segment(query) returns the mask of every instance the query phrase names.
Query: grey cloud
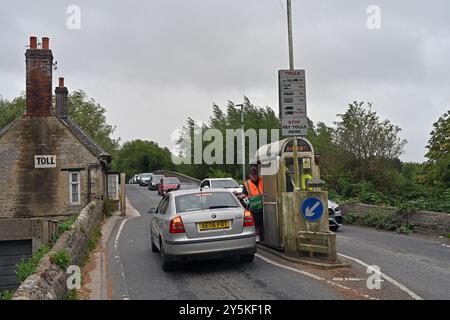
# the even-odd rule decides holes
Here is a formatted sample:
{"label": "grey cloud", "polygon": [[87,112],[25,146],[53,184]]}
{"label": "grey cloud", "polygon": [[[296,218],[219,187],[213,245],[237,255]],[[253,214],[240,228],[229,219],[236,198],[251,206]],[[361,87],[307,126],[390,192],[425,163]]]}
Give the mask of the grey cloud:
{"label": "grey cloud", "polygon": [[[23,0],[14,2],[0,12],[0,36],[2,43],[0,66],[0,93],[9,99],[18,95],[25,88],[24,67],[24,51],[30,35],[48,36],[59,67],[54,76],[65,76],[70,90],[82,89],[108,108],[108,120],[118,127],[117,135],[124,140],[136,138],[151,139],[169,147],[171,132],[182,125],[188,116],[204,121],[209,119],[212,101],[224,106],[228,99],[239,101],[244,93],[258,105],[269,105],[277,111],[277,70],[288,67],[285,5],[281,0],[243,0],[113,1],[49,1],[32,2]],[[308,110],[311,118],[331,125],[337,114],[344,112],[347,104],[356,99],[374,102],[377,112],[403,128],[402,135],[409,140],[403,160],[422,161],[432,123],[449,108],[450,64],[450,3],[444,0],[424,1],[308,0],[294,0],[293,4],[295,57],[297,67],[307,69]],[[72,32],[66,28],[66,7],[72,4],[79,5],[82,11],[82,30]],[[372,4],[380,5],[382,12],[382,30],[370,32],[366,27],[366,8]],[[149,122],[154,124],[154,130],[149,130]]]}

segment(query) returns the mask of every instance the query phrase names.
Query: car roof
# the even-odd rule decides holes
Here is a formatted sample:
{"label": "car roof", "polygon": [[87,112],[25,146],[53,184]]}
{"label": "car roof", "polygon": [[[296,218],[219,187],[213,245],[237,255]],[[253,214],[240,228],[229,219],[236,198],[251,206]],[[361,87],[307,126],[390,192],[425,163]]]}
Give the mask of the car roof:
{"label": "car roof", "polygon": [[212,188],[204,189],[202,190],[204,191],[200,191],[200,188],[195,188],[197,189],[186,189],[174,191],[173,191],[168,194],[174,197],[182,195],[195,194],[197,194],[201,192],[205,193],[214,193],[223,192],[232,193],[230,190],[222,188],[218,188],[210,189]]}
{"label": "car roof", "polygon": [[207,178],[209,179],[204,179],[207,180],[213,181],[218,180],[231,180],[235,181],[234,180],[233,178]]}
{"label": "car roof", "polygon": [[163,176],[162,179],[164,180],[171,179],[175,179],[179,181],[180,180],[176,177],[167,177]]}

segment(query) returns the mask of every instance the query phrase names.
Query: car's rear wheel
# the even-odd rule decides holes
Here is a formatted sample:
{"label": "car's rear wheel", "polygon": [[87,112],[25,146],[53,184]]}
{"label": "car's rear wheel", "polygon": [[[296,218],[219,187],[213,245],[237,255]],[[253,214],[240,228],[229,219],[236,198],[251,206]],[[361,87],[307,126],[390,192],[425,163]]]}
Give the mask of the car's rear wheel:
{"label": "car's rear wheel", "polygon": [[160,248],[162,267],[163,271],[168,272],[168,271],[172,271],[174,268],[174,263],[169,261],[166,254],[165,253],[164,246],[162,240],[160,240]]}
{"label": "car's rear wheel", "polygon": [[339,226],[337,225],[334,225],[330,226],[330,230],[333,232],[336,232],[339,228]]}
{"label": "car's rear wheel", "polygon": [[254,254],[247,254],[245,255],[241,255],[240,257],[240,261],[242,262],[249,263],[253,262],[254,258]]}

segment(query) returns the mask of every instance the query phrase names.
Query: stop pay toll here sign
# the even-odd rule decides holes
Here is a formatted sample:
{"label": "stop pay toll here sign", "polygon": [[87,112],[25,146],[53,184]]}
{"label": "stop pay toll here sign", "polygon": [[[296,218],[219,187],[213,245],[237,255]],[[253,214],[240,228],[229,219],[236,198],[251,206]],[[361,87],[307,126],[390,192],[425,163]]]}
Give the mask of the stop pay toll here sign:
{"label": "stop pay toll here sign", "polygon": [[282,136],[307,136],[307,122],[306,93],[305,74],[305,70],[279,70],[279,93],[280,117],[282,124]]}

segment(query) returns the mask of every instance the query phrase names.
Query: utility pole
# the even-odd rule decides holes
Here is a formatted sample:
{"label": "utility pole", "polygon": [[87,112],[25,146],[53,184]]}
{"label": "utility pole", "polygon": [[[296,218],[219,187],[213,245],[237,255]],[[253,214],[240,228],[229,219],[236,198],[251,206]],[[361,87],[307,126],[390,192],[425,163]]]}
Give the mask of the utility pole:
{"label": "utility pole", "polygon": [[242,173],[243,185],[245,182],[246,177],[245,170],[245,144],[244,125],[244,104],[238,104],[234,106],[237,107],[241,107],[241,141],[242,165]]}
{"label": "utility pole", "polygon": [[[292,24],[292,19],[291,0],[287,0],[287,11],[288,29],[288,33],[289,55],[289,60],[290,70],[294,70],[294,60],[293,47]],[[294,179],[295,189],[300,190],[301,185],[300,184],[300,171],[298,161],[298,151],[297,136],[294,136],[293,146],[294,160],[293,158],[294,164]]]}
{"label": "utility pole", "polygon": [[291,4],[291,0],[287,0],[287,10],[288,28],[288,32],[289,52],[289,60],[290,70],[294,70],[294,65],[293,46],[292,27],[292,15]]}

